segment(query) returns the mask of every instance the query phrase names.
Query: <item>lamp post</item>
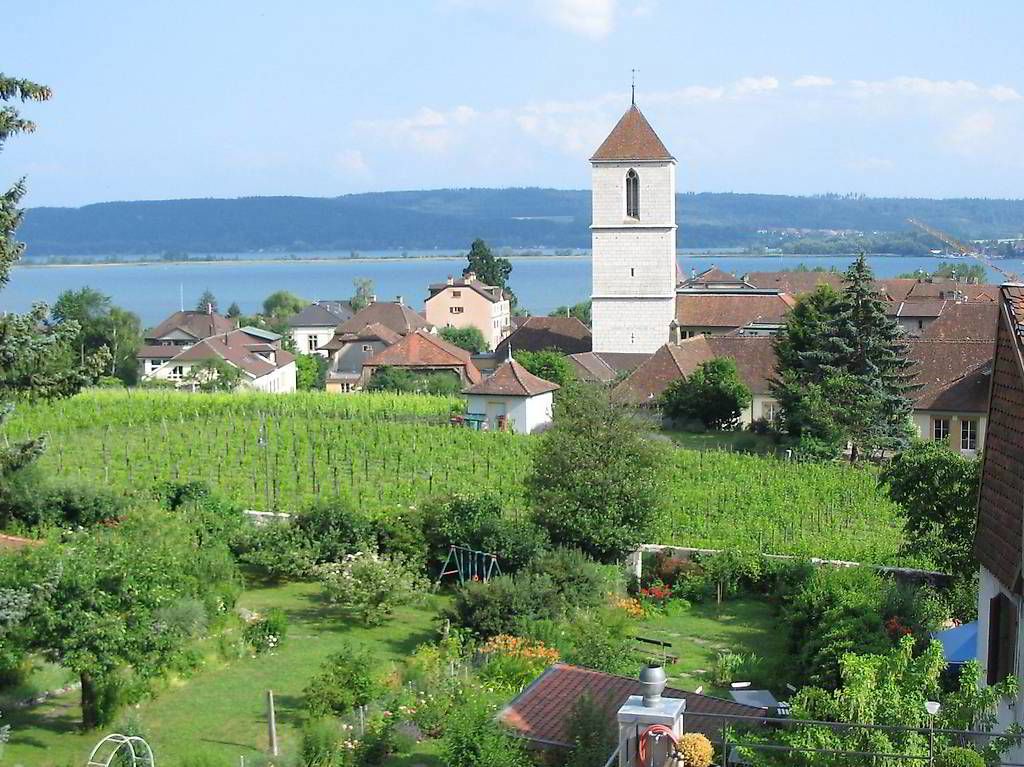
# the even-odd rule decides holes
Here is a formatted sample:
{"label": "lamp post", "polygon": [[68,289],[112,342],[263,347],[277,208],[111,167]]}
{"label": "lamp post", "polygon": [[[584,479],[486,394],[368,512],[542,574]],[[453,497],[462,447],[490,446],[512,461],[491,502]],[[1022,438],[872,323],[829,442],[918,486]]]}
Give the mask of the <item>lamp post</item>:
{"label": "lamp post", "polygon": [[941,704],[937,701],[925,701],[925,708],[929,716],[929,767],[934,767],[934,719],[941,709]]}

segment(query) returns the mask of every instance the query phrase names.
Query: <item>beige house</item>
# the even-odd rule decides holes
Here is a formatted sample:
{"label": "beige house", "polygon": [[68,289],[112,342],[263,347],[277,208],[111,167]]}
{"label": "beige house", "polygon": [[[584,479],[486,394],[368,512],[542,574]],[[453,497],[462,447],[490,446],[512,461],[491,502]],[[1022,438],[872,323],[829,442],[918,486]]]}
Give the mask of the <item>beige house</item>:
{"label": "beige house", "polygon": [[462,278],[449,277],[447,282],[429,285],[430,294],[425,301],[424,311],[427,322],[439,328],[450,327],[458,328],[477,327],[492,351],[511,329],[511,303],[500,287],[486,285],[477,279],[474,273],[468,271]]}
{"label": "beige house", "polygon": [[153,374],[173,357],[204,339],[214,335],[228,333],[236,329],[236,321],[211,311],[184,310],[175,312],[162,322],[145,333],[144,344],[137,352],[140,379],[145,379]]}

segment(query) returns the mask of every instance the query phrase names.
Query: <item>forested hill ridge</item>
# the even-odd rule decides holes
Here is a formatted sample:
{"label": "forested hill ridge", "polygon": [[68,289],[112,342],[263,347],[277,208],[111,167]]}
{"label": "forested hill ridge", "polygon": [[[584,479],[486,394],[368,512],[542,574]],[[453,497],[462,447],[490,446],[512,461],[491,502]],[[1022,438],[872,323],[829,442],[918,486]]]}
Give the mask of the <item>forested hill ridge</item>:
{"label": "forested hill ridge", "polygon": [[[262,197],[97,203],[78,208],[38,207],[28,210],[18,236],[29,244],[29,255],[200,253],[263,251],[301,252],[315,250],[409,250],[463,248],[476,237],[514,248],[590,248],[590,191],[529,188],[488,189],[473,188],[355,194],[331,198],[293,197]],[[702,248],[771,245],[778,229],[843,230],[910,234],[906,218],[914,217],[964,238],[1002,238],[1018,236],[1024,228],[1024,200],[875,198],[851,195],[796,196],[724,193],[678,194],[679,246]]]}

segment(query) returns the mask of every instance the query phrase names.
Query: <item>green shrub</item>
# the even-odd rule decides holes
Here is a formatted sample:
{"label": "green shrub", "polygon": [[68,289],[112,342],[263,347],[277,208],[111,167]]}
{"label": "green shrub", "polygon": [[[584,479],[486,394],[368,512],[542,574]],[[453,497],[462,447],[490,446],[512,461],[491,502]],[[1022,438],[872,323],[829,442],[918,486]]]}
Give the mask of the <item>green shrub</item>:
{"label": "green shrub", "polygon": [[397,750],[397,745],[395,729],[396,719],[389,711],[384,714],[370,719],[356,749],[355,757],[357,764],[369,767],[376,767],[382,764],[386,758]]}
{"label": "green shrub", "polygon": [[379,553],[386,556],[401,558],[411,566],[421,570],[428,563],[429,549],[424,532],[425,516],[422,511],[414,507],[407,507],[386,511],[373,520],[374,533]]}
{"label": "green shrub", "polygon": [[711,672],[711,680],[714,685],[721,688],[729,687],[733,682],[742,681],[759,681],[763,671],[763,660],[754,653],[747,654],[728,652],[719,652]]}
{"label": "green shrub", "polygon": [[568,728],[569,739],[573,746],[568,759],[565,763],[565,767],[591,767],[604,764],[615,747],[615,739],[613,731],[609,727],[609,713],[595,703],[589,693],[585,693],[576,700],[570,713]]}
{"label": "green shrub", "polygon": [[314,572],[320,580],[326,597],[330,601],[347,607],[367,626],[382,625],[391,614],[395,607],[409,603],[426,594],[428,583],[401,560],[380,556],[372,552],[359,552],[348,556],[341,562],[321,564],[315,567]]}
{"label": "green shrub", "polygon": [[574,609],[586,610],[604,605],[609,587],[609,580],[606,569],[578,550],[558,548],[539,553],[528,565],[527,572],[550,577],[561,603],[556,607],[561,614],[566,614]]}
{"label": "green shrub", "polygon": [[369,704],[383,689],[380,679],[373,671],[378,665],[376,658],[365,648],[346,643],[338,652],[328,657],[304,690],[306,709],[312,715],[318,717],[345,714],[357,707]]}
{"label": "green shrub", "polygon": [[610,673],[633,677],[638,672],[639,664],[635,651],[635,641],[633,637],[633,625],[620,610],[605,610],[575,614],[568,628],[563,656],[568,663]]}
{"label": "green shrub", "polygon": [[279,609],[272,609],[266,615],[258,617],[247,624],[243,631],[243,639],[257,655],[274,650],[284,641],[287,631],[287,618],[284,612]]}
{"label": "green shrub", "polygon": [[495,707],[478,693],[468,693],[466,697],[454,708],[448,718],[440,746],[443,763],[448,767],[530,767],[531,763],[520,740],[511,736],[494,719]]}
{"label": "green shrub", "polygon": [[302,730],[301,743],[299,751],[299,761],[302,767],[336,767],[340,762],[338,751],[341,739],[337,726],[334,722],[322,719],[315,719],[306,723]]}
{"label": "green shrub", "polygon": [[941,752],[937,757],[935,761],[936,767],[985,767],[985,761],[979,753],[968,748],[960,747],[951,747]]}
{"label": "green shrub", "polygon": [[561,599],[550,576],[531,573],[495,577],[486,582],[467,582],[457,590],[453,603],[446,613],[454,624],[468,630],[479,637],[486,638],[500,634],[525,635],[529,626],[533,621],[558,618]]}
{"label": "green shrub", "polygon": [[127,512],[128,504],[125,497],[108,487],[81,480],[49,477],[35,466],[17,472],[0,487],[0,526],[20,525],[29,528],[50,525],[68,529],[91,526],[121,517]]}

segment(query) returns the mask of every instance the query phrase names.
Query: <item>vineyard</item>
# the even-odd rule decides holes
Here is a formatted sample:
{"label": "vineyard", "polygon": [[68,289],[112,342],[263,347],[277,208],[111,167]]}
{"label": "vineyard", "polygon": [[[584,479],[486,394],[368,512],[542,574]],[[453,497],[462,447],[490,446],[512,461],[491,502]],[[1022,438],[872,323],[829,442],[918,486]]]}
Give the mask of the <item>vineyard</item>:
{"label": "vineyard", "polygon": [[[528,471],[535,438],[449,427],[448,415],[462,400],[439,397],[377,394],[342,396],[311,393],[282,396],[255,394],[190,395],[164,391],[130,392],[94,391],[58,403],[20,404],[2,432],[8,441],[45,433],[49,446],[40,463],[51,474],[102,482],[130,494],[140,494],[165,481],[204,481],[247,508],[293,511],[320,494],[348,493],[361,507],[377,510],[415,503],[430,495],[490,488],[507,496],[510,510],[524,509],[523,478]],[[902,538],[898,509],[884,497],[872,472],[835,465],[810,465],[727,452],[701,452],[675,449],[668,511],[649,541],[700,547],[739,546],[767,551],[876,562],[893,562]]]}

